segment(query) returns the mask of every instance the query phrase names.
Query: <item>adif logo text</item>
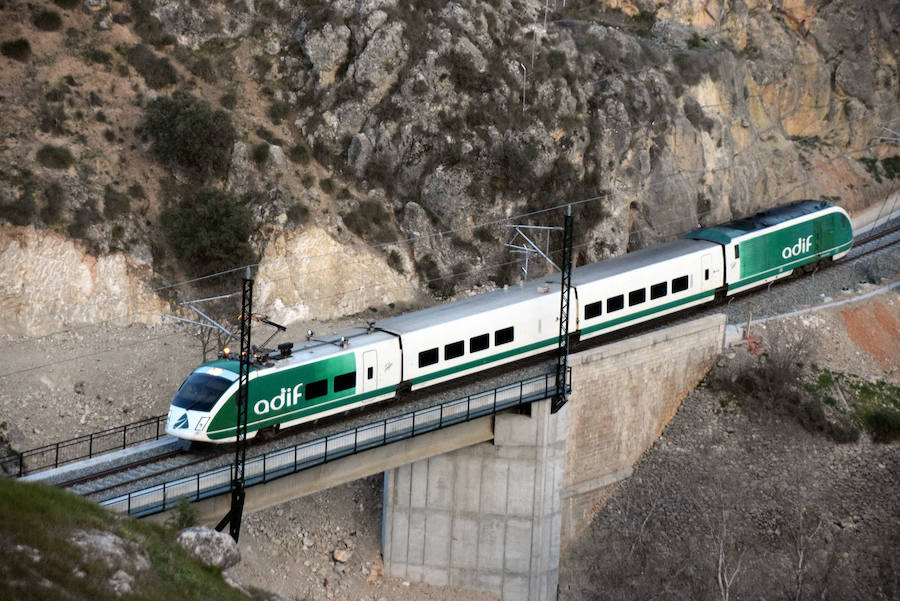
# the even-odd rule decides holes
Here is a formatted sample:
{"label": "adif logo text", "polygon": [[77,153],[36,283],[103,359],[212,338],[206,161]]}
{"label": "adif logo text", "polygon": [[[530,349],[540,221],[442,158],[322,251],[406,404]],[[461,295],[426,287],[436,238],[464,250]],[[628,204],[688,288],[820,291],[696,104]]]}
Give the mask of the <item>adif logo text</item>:
{"label": "adif logo text", "polygon": [[808,253],[812,248],[812,244],[813,236],[811,235],[804,238],[799,238],[796,244],[784,248],[782,252],[782,258],[787,259]]}

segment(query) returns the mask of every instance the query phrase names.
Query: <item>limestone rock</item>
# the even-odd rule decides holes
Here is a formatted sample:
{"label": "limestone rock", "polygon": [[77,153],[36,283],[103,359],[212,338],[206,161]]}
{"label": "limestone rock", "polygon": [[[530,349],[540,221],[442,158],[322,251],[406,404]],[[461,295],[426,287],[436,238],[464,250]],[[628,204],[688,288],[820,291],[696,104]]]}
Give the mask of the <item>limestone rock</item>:
{"label": "limestone rock", "polygon": [[334,561],[340,563],[344,563],[348,562],[352,555],[352,552],[348,549],[344,549],[340,548],[334,550],[332,554]]}
{"label": "limestone rock", "polygon": [[349,50],[350,29],[345,25],[334,25],[327,22],[321,29],[308,32],[303,39],[302,48],[312,65],[313,70],[317,72],[319,86],[327,86],[334,82],[335,72],[347,58]]}
{"label": "limestone rock", "polygon": [[76,531],[72,536],[71,541],[74,545],[82,549],[85,557],[92,561],[101,561],[113,574],[107,583],[107,587],[114,596],[120,597],[130,594],[136,576],[150,569],[151,563],[146,553],[137,543],[126,540],[109,532],[89,531]]}
{"label": "limestone rock", "polygon": [[228,534],[201,527],[193,527],[182,530],[177,539],[178,544],[192,557],[205,565],[213,566],[225,570],[241,562],[240,551],[235,541]]}
{"label": "limestone rock", "polygon": [[280,230],[270,239],[264,250],[257,275],[254,303],[266,308],[272,319],[281,323],[290,323],[300,319],[328,319],[356,313],[373,307],[412,301],[416,292],[416,282],[408,280],[389,267],[385,256],[369,248],[362,248],[355,251],[344,246],[317,226],[307,226],[302,231]]}
{"label": "limestone rock", "polygon": [[52,231],[6,225],[0,227],[0,281],[4,282],[0,315],[0,333],[38,335],[58,330],[62,327],[104,322],[120,325],[135,323],[158,323],[166,309],[165,303],[149,290],[150,265],[122,253],[96,257],[87,252],[83,245]]}

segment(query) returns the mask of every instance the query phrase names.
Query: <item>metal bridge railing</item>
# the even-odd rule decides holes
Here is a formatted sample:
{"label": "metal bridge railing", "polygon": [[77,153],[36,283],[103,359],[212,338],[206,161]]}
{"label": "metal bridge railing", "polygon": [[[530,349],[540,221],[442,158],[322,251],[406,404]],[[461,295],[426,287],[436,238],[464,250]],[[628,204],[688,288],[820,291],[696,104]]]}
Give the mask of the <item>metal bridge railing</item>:
{"label": "metal bridge railing", "polygon": [[[260,484],[347,456],[488,415],[519,405],[523,405],[548,398],[557,393],[555,372],[538,376],[421,410],[404,414],[247,459],[245,466],[245,487]],[[101,505],[117,512],[137,516],[145,516],[164,511],[172,507],[182,498],[194,501],[223,494],[230,490],[233,466],[228,465],[101,501]],[[566,389],[570,388],[571,374],[569,369]]]}
{"label": "metal bridge railing", "polygon": [[76,461],[90,458],[160,438],[165,435],[165,423],[168,416],[164,415],[146,419],[71,439],[9,455],[0,458],[0,474],[7,474],[19,477],[24,475],[58,467]]}

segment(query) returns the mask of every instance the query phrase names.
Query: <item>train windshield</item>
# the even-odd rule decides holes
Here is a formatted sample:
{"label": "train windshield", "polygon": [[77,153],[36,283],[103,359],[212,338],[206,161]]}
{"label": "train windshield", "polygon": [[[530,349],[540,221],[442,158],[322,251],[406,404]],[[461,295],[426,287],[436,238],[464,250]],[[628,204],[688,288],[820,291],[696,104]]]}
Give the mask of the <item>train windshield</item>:
{"label": "train windshield", "polygon": [[228,379],[203,373],[192,373],[184,382],[178,391],[173,401],[173,405],[181,408],[198,411],[209,411],[231,383]]}

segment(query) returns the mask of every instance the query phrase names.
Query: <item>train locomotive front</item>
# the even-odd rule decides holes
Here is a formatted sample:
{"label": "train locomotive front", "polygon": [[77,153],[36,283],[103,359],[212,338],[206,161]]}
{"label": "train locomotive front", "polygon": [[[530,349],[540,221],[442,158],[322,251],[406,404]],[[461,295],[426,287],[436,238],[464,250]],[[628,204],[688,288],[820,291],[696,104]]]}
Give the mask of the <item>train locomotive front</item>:
{"label": "train locomotive front", "polygon": [[194,441],[210,441],[207,431],[212,418],[229,402],[233,405],[238,386],[239,372],[239,362],[232,360],[220,360],[199,366],[184,381],[173,399],[169,412],[166,425],[166,433],[179,438]]}

